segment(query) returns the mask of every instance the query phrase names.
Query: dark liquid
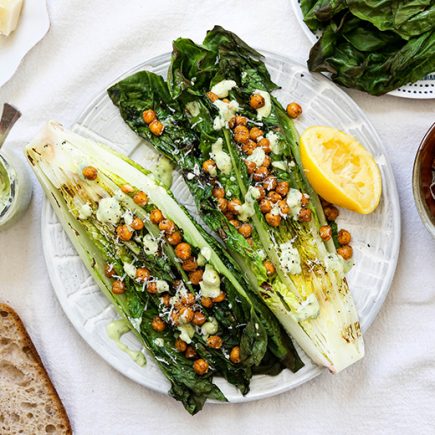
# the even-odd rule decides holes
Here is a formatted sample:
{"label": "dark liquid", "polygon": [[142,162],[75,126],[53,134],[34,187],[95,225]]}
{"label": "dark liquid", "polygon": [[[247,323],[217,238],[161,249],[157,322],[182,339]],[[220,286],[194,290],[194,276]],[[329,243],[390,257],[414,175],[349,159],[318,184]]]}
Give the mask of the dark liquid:
{"label": "dark liquid", "polygon": [[420,184],[427,207],[431,215],[435,218],[435,124],[434,124],[425,139],[421,154],[421,171]]}

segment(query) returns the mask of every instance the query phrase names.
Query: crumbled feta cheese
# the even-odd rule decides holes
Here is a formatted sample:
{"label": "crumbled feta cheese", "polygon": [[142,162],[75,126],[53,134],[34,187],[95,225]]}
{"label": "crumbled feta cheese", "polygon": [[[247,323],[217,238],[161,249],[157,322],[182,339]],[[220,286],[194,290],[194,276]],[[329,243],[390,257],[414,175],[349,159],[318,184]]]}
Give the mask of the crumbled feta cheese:
{"label": "crumbled feta cheese", "polygon": [[256,109],[257,111],[257,120],[262,120],[262,118],[267,117],[270,115],[271,111],[271,102],[270,95],[268,92],[260,90],[256,90],[252,93],[255,95],[259,95],[263,97],[265,102],[264,106],[258,109]]}
{"label": "crumbled feta cheese", "polygon": [[215,162],[218,169],[222,171],[225,175],[229,175],[232,169],[232,165],[230,156],[222,150],[223,142],[222,138],[219,138],[212,146],[212,150],[210,156]]}
{"label": "crumbled feta cheese", "polygon": [[123,268],[125,272],[130,278],[135,279],[137,270],[135,266],[133,264],[129,263],[124,263]]}
{"label": "crumbled feta cheese", "polygon": [[218,116],[214,120],[213,126],[214,130],[219,130],[226,126],[228,122],[235,114],[239,109],[239,104],[233,100],[228,103],[226,103],[221,100],[216,100],[213,104],[218,108],[219,112]]}
{"label": "crumbled feta cheese", "polygon": [[213,298],[219,296],[220,292],[220,279],[219,275],[215,269],[209,264],[205,265],[205,270],[203,274],[203,278],[200,284],[201,291],[201,295],[205,297],[209,297]]}
{"label": "crumbled feta cheese", "polygon": [[123,218],[126,225],[131,225],[133,221],[133,214],[130,210],[126,210],[124,214],[123,213]]}
{"label": "crumbled feta cheese", "polygon": [[236,82],[233,80],[222,80],[222,81],[216,84],[211,88],[211,92],[212,92],[220,98],[224,98],[228,97],[228,94],[230,90],[237,86]]}
{"label": "crumbled feta cheese", "polygon": [[85,220],[91,216],[92,214],[92,210],[91,206],[87,203],[83,205],[82,205],[79,211],[79,216],[78,214],[79,219],[84,220]]}
{"label": "crumbled feta cheese", "polygon": [[113,197],[108,197],[106,198],[102,198],[99,202],[98,210],[97,211],[96,216],[99,221],[103,223],[110,223],[116,225],[119,221],[122,215],[121,207],[117,199]]}
{"label": "crumbled feta cheese", "polygon": [[156,283],[156,288],[158,293],[162,293],[170,291],[169,290],[169,285],[166,281],[162,280],[157,280]]}
{"label": "crumbled feta cheese", "polygon": [[297,217],[301,209],[301,204],[302,194],[298,189],[290,188],[289,192],[287,196],[287,203],[290,209],[290,211],[291,215],[295,218]]}
{"label": "crumbled feta cheese", "polygon": [[145,254],[150,255],[155,255],[158,251],[158,243],[156,239],[150,234],[148,234],[143,237],[143,247]]}
{"label": "crumbled feta cheese", "polygon": [[291,274],[299,274],[302,272],[301,265],[301,261],[299,253],[297,249],[293,246],[291,241],[286,242],[280,245],[280,253],[279,257],[280,263],[283,269],[287,272]]}
{"label": "crumbled feta cheese", "polygon": [[254,162],[258,168],[259,167],[262,166],[266,156],[265,151],[260,147],[256,147],[250,156],[248,156],[246,160],[250,162]]}
{"label": "crumbled feta cheese", "polygon": [[269,140],[272,152],[273,153],[278,155],[282,154],[283,150],[279,140],[279,136],[275,132],[271,131],[266,134],[266,138]]}
{"label": "crumbled feta cheese", "polygon": [[192,324],[188,323],[190,324],[181,325],[176,328],[179,330],[180,334],[179,338],[188,344],[190,344],[192,340],[191,339],[194,335],[195,334],[195,330]]}
{"label": "crumbled feta cheese", "polygon": [[202,335],[205,336],[213,335],[217,333],[218,331],[218,323],[216,319],[212,317],[210,317],[208,321],[202,325],[201,330]]}

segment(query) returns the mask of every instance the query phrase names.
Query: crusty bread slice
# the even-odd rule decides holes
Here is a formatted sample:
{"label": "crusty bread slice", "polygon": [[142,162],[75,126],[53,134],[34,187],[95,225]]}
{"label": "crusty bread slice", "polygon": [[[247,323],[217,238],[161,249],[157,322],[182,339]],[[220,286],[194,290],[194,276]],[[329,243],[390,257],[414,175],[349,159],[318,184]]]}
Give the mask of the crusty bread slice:
{"label": "crusty bread slice", "polygon": [[12,308],[4,304],[0,304],[0,433],[13,435],[18,434],[72,434],[71,428],[67,414],[34,346],[21,320]]}

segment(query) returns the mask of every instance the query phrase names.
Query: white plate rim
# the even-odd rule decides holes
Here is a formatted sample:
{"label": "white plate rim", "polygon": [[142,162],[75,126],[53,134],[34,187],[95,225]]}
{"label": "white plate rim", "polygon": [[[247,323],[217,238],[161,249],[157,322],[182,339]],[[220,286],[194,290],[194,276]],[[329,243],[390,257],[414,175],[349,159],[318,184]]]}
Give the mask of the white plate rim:
{"label": "white plate rim", "polygon": [[[414,83],[405,85],[395,90],[388,92],[386,95],[409,99],[435,99],[435,78],[430,80],[423,79],[418,81]],[[303,17],[299,2],[301,0],[291,0],[292,7],[293,11],[302,30],[309,40],[314,44],[318,39],[314,33],[308,27],[303,20]],[[434,82],[429,85],[434,87],[432,93],[425,94],[419,93],[412,88],[417,88],[422,87],[427,85],[427,81]],[[435,75],[435,72],[430,74],[431,75]],[[347,88],[340,86],[344,89],[348,89]]]}
{"label": "white plate rim", "polygon": [[[107,352],[106,346],[102,346],[96,341],[92,339],[92,334],[88,333],[68,309],[68,303],[67,298],[61,290],[62,284],[51,262],[47,234],[48,228],[46,224],[51,207],[49,202],[44,194],[41,221],[41,232],[44,258],[47,266],[49,277],[56,295],[64,312],[78,333],[95,352],[105,361],[120,373],[135,382],[159,393],[167,394],[169,392],[143,381],[147,378],[141,378],[134,372],[125,372],[121,359],[113,358],[111,354]],[[392,283],[397,265],[399,253],[401,234],[401,222],[398,192],[391,165],[387,159],[385,165],[391,177],[392,210],[394,234],[393,247],[394,257],[390,263],[388,279],[383,282],[383,288],[379,293],[380,297],[376,301],[376,306],[370,310],[370,315],[362,321],[362,328],[365,332],[373,322],[383,305]],[[207,401],[220,404],[248,402],[274,396],[298,387],[325,372],[327,370],[313,365],[307,368],[303,378],[295,381],[290,385],[285,384],[270,391],[255,393],[250,393],[246,396],[239,396],[227,402]],[[327,82],[329,86],[333,86],[347,102],[358,108],[361,118],[386,155],[386,151],[378,134],[362,110],[344,90],[322,75],[316,74],[316,79]],[[269,57],[286,62],[290,62],[306,70],[306,74],[311,74],[306,67],[290,57],[265,50],[258,49],[265,57]],[[163,59],[168,59],[171,54],[168,52],[141,62],[140,64],[154,64]],[[78,118],[89,109],[93,107],[102,94],[101,90],[84,108]],[[139,66],[135,65],[105,86],[104,89],[128,75]]]}

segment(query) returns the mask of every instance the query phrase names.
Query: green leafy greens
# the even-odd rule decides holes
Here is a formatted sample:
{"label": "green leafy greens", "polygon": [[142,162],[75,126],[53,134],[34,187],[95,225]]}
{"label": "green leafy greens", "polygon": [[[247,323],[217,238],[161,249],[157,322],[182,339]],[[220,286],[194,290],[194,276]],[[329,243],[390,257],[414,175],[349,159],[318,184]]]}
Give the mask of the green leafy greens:
{"label": "green leafy greens", "polygon": [[304,20],[311,30],[322,30],[322,35],[317,43],[311,49],[308,64],[310,71],[331,73],[334,81],[344,86],[359,89],[375,95],[381,95],[410,82],[414,82],[435,71],[435,0],[425,0],[402,1],[394,0],[302,0],[301,5],[304,16]]}
{"label": "green leafy greens", "polygon": [[[272,81],[261,56],[234,34],[218,26],[207,33],[202,46],[182,37],[175,42],[167,81],[148,71],[139,72],[112,86],[107,92],[129,126],[173,162],[182,174],[195,200],[203,221],[218,235],[248,280],[252,296],[270,309],[286,330],[316,363],[326,366],[333,372],[339,371],[363,356],[363,344],[358,319],[344,275],[342,262],[337,256],[333,242],[323,243],[319,236],[319,226],[326,222],[318,199],[307,181],[300,163],[297,133],[292,121],[280,104],[270,93],[278,87]],[[268,145],[267,154],[258,143],[252,142],[250,151],[245,148],[249,141],[236,139],[236,114],[249,129],[260,128]],[[261,193],[276,188],[267,185],[268,180],[260,177],[262,171],[271,175],[270,183],[280,182],[284,190],[270,213],[260,211]],[[153,109],[165,127],[162,135],[154,135],[142,117],[143,111]],[[263,97],[263,106],[258,110],[251,107],[250,98],[254,95]],[[246,235],[238,229],[242,223],[250,229]],[[211,172],[207,168],[210,161],[217,167]],[[298,219],[301,212],[309,219]]]}
{"label": "green leafy greens", "polygon": [[[213,381],[213,376],[222,376],[244,394],[248,393],[250,380],[254,373],[277,374],[284,365],[295,370],[303,366],[289,339],[282,333],[276,320],[266,310],[258,309],[252,298],[246,294],[243,275],[234,261],[211,236],[202,229],[174,199],[170,193],[145,170],[129,159],[102,145],[68,131],[58,124],[50,122],[42,134],[26,148],[27,157],[58,217],[84,263],[102,291],[129,323],[132,330],[151,354],[171,384],[170,394],[182,403],[190,414],[198,413],[207,399],[227,400]],[[202,302],[202,291],[206,284],[205,271],[199,283],[192,281],[169,238],[173,231],[168,233],[161,229],[151,217],[156,209],[180,231],[185,242],[190,243],[194,262],[211,270],[211,276],[226,297],[210,305]],[[196,372],[194,362],[200,359],[207,361],[208,369],[202,373]],[[193,358],[187,355],[188,350],[176,348],[179,339],[193,349]],[[219,337],[221,344],[217,347],[209,346],[209,336]],[[194,324],[188,315],[202,314],[204,321]],[[237,347],[240,353],[239,361],[231,359],[231,353]],[[87,178],[84,171],[90,168],[95,170],[95,177]],[[147,200],[142,203],[135,196],[145,193]],[[277,337],[269,343],[268,335]],[[130,232],[126,237],[121,230]]]}

